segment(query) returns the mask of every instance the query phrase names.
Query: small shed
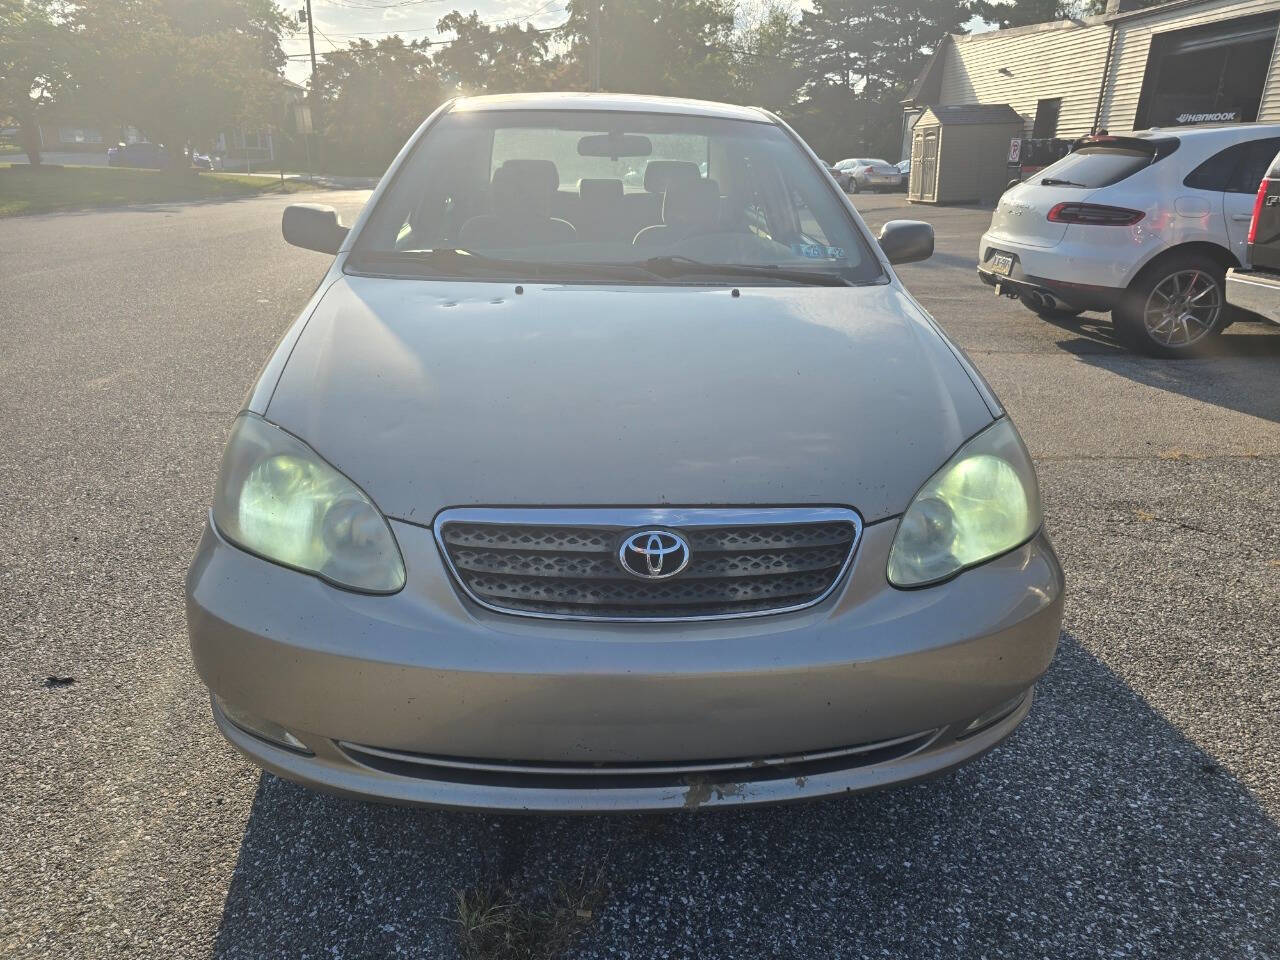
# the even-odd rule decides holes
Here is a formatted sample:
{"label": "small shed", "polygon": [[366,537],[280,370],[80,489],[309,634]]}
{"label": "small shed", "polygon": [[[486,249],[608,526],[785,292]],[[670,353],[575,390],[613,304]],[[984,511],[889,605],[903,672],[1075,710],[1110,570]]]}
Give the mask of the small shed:
{"label": "small shed", "polygon": [[912,202],[939,203],[968,203],[998,199],[1008,182],[1007,164],[1011,140],[1023,136],[1024,119],[1007,104],[973,104],[965,105],[930,106],[921,115],[913,130],[908,198]]}

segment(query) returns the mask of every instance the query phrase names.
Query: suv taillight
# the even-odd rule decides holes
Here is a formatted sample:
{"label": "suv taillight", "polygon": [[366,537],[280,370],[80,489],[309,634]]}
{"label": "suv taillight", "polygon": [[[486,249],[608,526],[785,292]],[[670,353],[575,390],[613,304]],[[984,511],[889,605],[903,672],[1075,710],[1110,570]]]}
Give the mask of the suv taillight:
{"label": "suv taillight", "polygon": [[1106,205],[1071,202],[1064,202],[1055,205],[1048,213],[1048,221],[1072,224],[1128,226],[1138,223],[1146,214],[1142,211]]}
{"label": "suv taillight", "polygon": [[1259,219],[1268,191],[1270,183],[1269,179],[1263,178],[1255,198],[1247,239],[1247,244],[1252,246],[1255,242]]}

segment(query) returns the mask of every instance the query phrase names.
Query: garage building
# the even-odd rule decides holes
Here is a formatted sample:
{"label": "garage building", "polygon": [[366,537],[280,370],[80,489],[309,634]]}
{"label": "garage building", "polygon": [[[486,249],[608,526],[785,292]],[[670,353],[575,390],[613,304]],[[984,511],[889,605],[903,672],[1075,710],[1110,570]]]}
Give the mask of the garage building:
{"label": "garage building", "polygon": [[[945,38],[917,79],[905,103],[903,152],[916,162],[923,138],[913,137],[915,125],[928,108],[964,105],[1007,105],[1023,119],[1022,138],[1071,139],[1104,129],[1112,132],[1210,122],[1280,121],[1280,68],[1275,55],[1277,30],[1280,26],[1280,0],[1178,0],[1139,10],[1129,10],[1127,0],[1111,0],[1107,14]],[[948,160],[945,155],[938,159],[940,169]]]}

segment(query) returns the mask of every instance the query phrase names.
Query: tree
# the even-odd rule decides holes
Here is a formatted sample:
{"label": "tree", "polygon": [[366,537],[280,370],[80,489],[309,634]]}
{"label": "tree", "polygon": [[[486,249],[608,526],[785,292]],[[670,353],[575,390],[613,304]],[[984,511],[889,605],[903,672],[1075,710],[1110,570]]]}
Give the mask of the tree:
{"label": "tree", "polygon": [[938,43],[946,34],[960,31],[971,15],[969,0],[814,0],[812,9],[802,13],[796,44],[798,58],[807,68],[802,98],[793,116],[798,129],[829,160],[851,155],[897,156],[900,150],[901,120],[900,101]]}
{"label": "tree", "polygon": [[641,93],[723,100],[730,97],[734,86],[734,59],[730,49],[733,37],[734,12],[732,0],[587,0],[571,0],[563,35],[570,44],[562,77],[567,86],[589,90],[594,34],[589,6],[594,2],[599,10],[601,89],[617,92]]}
{"label": "tree", "polygon": [[872,0],[814,0],[813,7],[802,14],[799,32],[799,48],[808,72],[807,81],[812,86],[840,86],[850,93],[863,88],[878,68],[876,38],[879,29],[877,4]]}
{"label": "tree", "polygon": [[316,81],[323,105],[324,131],[331,163],[338,168],[353,171],[383,171],[405,141],[432,109],[446,98],[430,57],[428,41],[407,42],[398,35],[371,42],[363,39],[349,44],[348,49],[325,54],[318,66]]}
{"label": "tree", "polygon": [[208,143],[221,131],[237,125],[255,125],[273,120],[281,94],[279,69],[285,60],[279,42],[284,16],[271,0],[114,0],[110,5],[92,0],[80,0],[69,18],[80,36],[82,53],[74,67],[81,110],[121,124],[132,124],[168,147],[171,164],[176,168],[186,165],[182,150],[190,143]]}
{"label": "tree", "polygon": [[[1108,0],[974,0],[972,14],[997,27],[1005,28],[1064,19],[1069,19],[1105,13]],[[1157,5],[1169,0],[1137,0],[1128,5],[1126,9],[1135,9]]]}
{"label": "tree", "polygon": [[39,120],[64,92],[68,83],[68,64],[72,51],[69,34],[58,21],[58,6],[54,0],[0,0],[0,117],[10,116],[19,126],[22,145],[32,166],[41,164],[41,142]]}
{"label": "tree", "polygon": [[740,103],[764,107],[777,112],[793,107],[806,72],[797,58],[798,21],[789,6],[776,0],[770,0],[762,5],[740,10],[735,22],[732,54],[734,62],[732,99]]}
{"label": "tree", "polygon": [[808,66],[810,84],[837,84],[864,94],[877,95],[905,88],[918,74],[932,48],[946,34],[959,31],[970,16],[970,3],[959,0],[814,0],[813,9],[802,14],[799,39],[801,58]]}
{"label": "tree", "polygon": [[853,95],[842,85],[829,84],[808,89],[805,99],[786,118],[817,153],[830,163],[844,158],[866,156],[894,159],[901,150],[902,111],[897,99]]}
{"label": "tree", "polygon": [[973,5],[973,14],[1000,29],[1069,18],[1078,14],[1077,3],[1072,0],[977,0]]}
{"label": "tree", "polygon": [[556,62],[548,57],[549,34],[528,24],[523,27],[513,23],[492,26],[481,21],[476,11],[466,16],[455,10],[441,19],[436,26],[440,32],[454,32],[456,38],[443,44],[433,59],[443,83],[455,94],[520,92],[551,89]]}

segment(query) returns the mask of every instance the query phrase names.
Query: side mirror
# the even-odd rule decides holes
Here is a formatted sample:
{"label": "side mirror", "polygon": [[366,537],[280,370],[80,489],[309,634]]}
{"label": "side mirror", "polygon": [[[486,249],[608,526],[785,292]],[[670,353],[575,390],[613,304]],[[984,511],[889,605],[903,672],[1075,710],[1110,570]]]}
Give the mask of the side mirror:
{"label": "side mirror", "polygon": [[934,249],[934,231],[931,225],[925,222],[910,220],[893,220],[884,224],[878,238],[879,245],[892,265],[925,260],[932,256]]}
{"label": "side mirror", "polygon": [[336,210],[331,206],[316,204],[291,204],[283,211],[282,230],[284,238],[288,243],[307,249],[330,254],[336,254],[347,236],[349,228],[341,224]]}
{"label": "side mirror", "polygon": [[1019,178],[1012,178],[1006,185],[1006,191],[1022,183],[1022,180]]}

